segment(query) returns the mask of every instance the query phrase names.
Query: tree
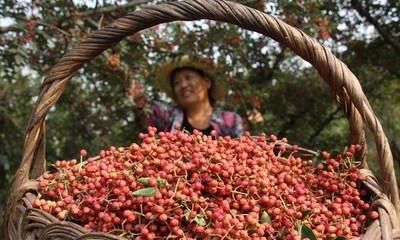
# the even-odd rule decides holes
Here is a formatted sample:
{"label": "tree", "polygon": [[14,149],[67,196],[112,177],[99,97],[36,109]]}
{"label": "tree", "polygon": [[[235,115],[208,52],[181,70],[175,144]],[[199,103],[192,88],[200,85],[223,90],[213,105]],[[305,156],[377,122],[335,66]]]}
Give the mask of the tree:
{"label": "tree", "polygon": [[[151,97],[165,99],[164,95],[155,89],[150,80],[156,75],[158,64],[180,53],[193,52],[205,56],[213,56],[227,76],[230,92],[221,107],[238,112],[247,120],[248,128],[254,135],[260,132],[274,133],[302,146],[316,150],[320,149],[341,151],[349,142],[348,126],[342,110],[336,103],[327,85],[322,82],[316,71],[281,44],[259,35],[228,24],[209,21],[199,21],[186,24],[180,22],[160,25],[130,36],[86,65],[70,83],[65,93],[47,118],[47,161],[51,163],[58,159],[71,159],[77,157],[80,149],[84,148],[94,155],[110,145],[123,146],[137,139],[137,133],[144,130],[145,126],[140,111],[133,108],[125,94],[132,81],[141,82]],[[167,1],[135,1],[125,4],[117,2],[106,1],[93,7],[68,1],[45,1],[19,2],[4,0],[0,2],[0,16],[10,22],[0,28],[0,96],[0,145],[0,190],[6,189],[20,161],[25,127],[43,79],[51,67],[70,49],[91,32],[110,23],[115,19],[146,4],[154,4]],[[350,67],[359,78],[368,98],[380,118],[392,145],[396,160],[400,162],[399,137],[400,122],[399,85],[399,20],[400,4],[396,1],[389,1],[385,4],[366,1],[344,0],[335,2],[309,1],[290,1],[268,2],[257,0],[239,1],[272,14],[301,29],[327,46]],[[376,170],[375,156],[370,154],[370,165]],[[3,202],[6,191],[2,190],[0,202]]]}

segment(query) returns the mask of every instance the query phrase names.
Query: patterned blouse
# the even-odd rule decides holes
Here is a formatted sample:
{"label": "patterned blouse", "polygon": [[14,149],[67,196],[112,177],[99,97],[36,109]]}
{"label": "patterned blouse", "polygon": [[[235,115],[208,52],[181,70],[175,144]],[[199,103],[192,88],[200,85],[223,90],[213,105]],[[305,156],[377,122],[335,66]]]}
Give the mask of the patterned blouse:
{"label": "patterned blouse", "polygon": [[[182,125],[184,118],[184,113],[182,109],[175,105],[172,105],[158,101],[153,100],[148,102],[144,108],[146,115],[146,122],[148,126],[152,126],[156,127],[159,131],[168,131],[172,132],[181,130]],[[216,109],[212,114],[210,121],[210,125],[216,132],[218,136],[230,136],[234,138],[241,136],[243,133],[243,122],[241,117],[237,114],[233,112],[218,110],[220,109]]]}

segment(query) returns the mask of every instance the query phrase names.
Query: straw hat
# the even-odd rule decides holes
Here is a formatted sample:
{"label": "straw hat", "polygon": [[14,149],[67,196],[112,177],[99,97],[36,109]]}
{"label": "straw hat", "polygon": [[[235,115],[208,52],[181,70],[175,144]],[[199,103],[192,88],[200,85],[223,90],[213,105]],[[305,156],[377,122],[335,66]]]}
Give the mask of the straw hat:
{"label": "straw hat", "polygon": [[214,100],[218,101],[222,99],[225,95],[227,90],[226,86],[223,81],[222,77],[217,71],[217,66],[211,61],[213,60],[191,56],[185,55],[178,57],[169,62],[164,64],[160,67],[155,80],[155,86],[159,87],[163,91],[170,97],[174,99],[173,89],[171,87],[170,79],[171,75],[175,69],[179,68],[188,67],[195,68],[201,70],[211,79],[213,83],[212,85],[211,96]]}

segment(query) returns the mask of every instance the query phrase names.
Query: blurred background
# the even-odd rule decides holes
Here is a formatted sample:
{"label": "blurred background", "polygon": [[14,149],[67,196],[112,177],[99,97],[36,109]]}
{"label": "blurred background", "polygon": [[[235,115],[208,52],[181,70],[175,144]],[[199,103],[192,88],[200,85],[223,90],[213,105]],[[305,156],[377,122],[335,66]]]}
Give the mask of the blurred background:
{"label": "blurred background", "polygon": [[[214,59],[226,74],[226,80],[231,90],[220,106],[225,109],[235,111],[245,119],[247,128],[254,136],[263,132],[289,138],[290,143],[314,150],[341,151],[349,144],[348,124],[343,112],[326,84],[311,65],[301,59],[283,45],[271,39],[229,24],[203,20],[194,22],[177,22],[156,26],[130,36],[94,59],[76,74],[59,101],[47,116],[47,147],[46,158],[49,163],[62,159],[78,158],[80,149],[87,149],[90,155],[97,155],[100,150],[112,146],[126,146],[138,139],[138,133],[146,129],[142,113],[133,107],[127,95],[132,82],[141,83],[149,97],[169,101],[149,81],[156,75],[158,65],[181,53],[194,53]],[[48,1],[34,0],[30,1],[0,0],[0,210],[4,207],[5,198],[9,184],[20,162],[26,125],[38,95],[42,81],[53,65],[70,49],[84,39],[92,32],[133,11],[146,6],[170,1],[139,0],[135,1],[99,0]],[[385,0],[287,1],[242,0],[238,2],[268,13],[305,32],[327,47],[351,69],[359,79],[363,88],[389,139],[397,170],[400,158],[400,2],[396,0]],[[372,136],[367,132],[369,165],[378,177],[378,164]]]}

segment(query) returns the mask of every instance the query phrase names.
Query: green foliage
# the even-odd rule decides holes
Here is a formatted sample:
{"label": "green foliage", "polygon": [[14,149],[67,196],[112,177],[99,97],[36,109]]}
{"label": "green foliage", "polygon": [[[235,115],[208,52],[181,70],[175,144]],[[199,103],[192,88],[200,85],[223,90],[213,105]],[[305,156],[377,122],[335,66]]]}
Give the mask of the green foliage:
{"label": "green foliage", "polygon": [[[47,161],[52,162],[59,159],[70,159],[78,157],[80,148],[88,149],[92,156],[108,146],[125,146],[136,140],[139,132],[145,129],[141,111],[133,108],[126,94],[132,81],[139,81],[144,85],[149,96],[162,99],[166,97],[151,85],[151,81],[157,73],[157,66],[175,55],[188,52],[213,57],[225,73],[231,91],[220,107],[238,112],[247,122],[248,129],[254,134],[265,132],[288,138],[290,142],[315,150],[341,151],[349,142],[348,124],[330,89],[321,79],[316,71],[281,44],[259,35],[228,24],[202,20],[185,24],[181,22],[160,25],[128,37],[84,66],[70,82],[62,97],[47,116]],[[65,53],[97,28],[109,24],[114,19],[136,9],[138,5],[131,3],[124,5],[112,5],[109,0],[96,7],[75,4],[71,1],[45,1],[19,2],[2,0],[0,4],[0,18],[7,19],[8,23],[0,27],[0,164],[0,203],[4,201],[6,189],[20,161],[25,128],[39,91],[41,83],[49,70]],[[279,5],[262,1],[238,1],[272,14],[301,29],[327,46],[358,76],[367,96],[380,119],[391,143],[395,159],[400,162],[400,93],[399,69],[400,53],[398,46],[400,29],[399,18],[400,7],[397,1],[390,1],[385,5],[354,1],[280,1]],[[261,121],[251,121],[250,114],[255,111],[261,115]],[[366,17],[362,10],[366,10],[375,22]],[[373,169],[378,169],[376,162],[370,161]],[[146,1],[151,4],[163,1]],[[374,142],[368,134],[370,145]],[[377,158],[371,155],[370,160]]]}

